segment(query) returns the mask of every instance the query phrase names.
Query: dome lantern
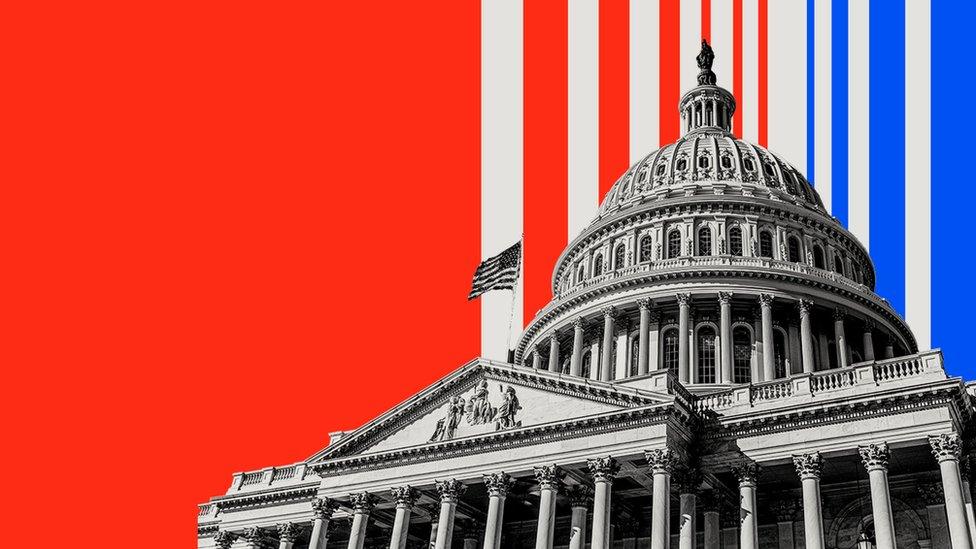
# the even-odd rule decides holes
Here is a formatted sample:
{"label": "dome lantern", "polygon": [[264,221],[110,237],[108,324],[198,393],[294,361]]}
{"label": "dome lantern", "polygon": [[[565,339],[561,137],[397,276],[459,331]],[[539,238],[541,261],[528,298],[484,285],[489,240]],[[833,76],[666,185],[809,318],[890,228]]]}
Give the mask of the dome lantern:
{"label": "dome lantern", "polygon": [[727,133],[731,131],[731,120],[736,108],[735,100],[732,94],[722,87],[716,85],[716,76],[711,69],[714,58],[714,54],[707,41],[703,39],[701,51],[696,59],[700,72],[698,76],[698,86],[686,93],[679,102],[679,110],[683,123],[684,134],[703,129],[719,130]]}

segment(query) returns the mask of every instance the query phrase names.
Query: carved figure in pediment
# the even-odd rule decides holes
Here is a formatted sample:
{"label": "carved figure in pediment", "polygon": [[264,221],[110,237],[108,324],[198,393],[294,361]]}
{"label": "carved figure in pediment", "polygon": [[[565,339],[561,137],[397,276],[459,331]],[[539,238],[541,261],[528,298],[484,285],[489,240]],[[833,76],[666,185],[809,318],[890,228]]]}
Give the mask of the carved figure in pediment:
{"label": "carved figure in pediment", "polygon": [[519,401],[514,388],[509,385],[503,392],[503,403],[497,408],[496,423],[496,430],[503,430],[521,426],[521,422],[516,420],[516,414],[521,408]]}
{"label": "carved figure in pediment", "polygon": [[495,414],[495,410],[491,405],[489,401],[489,390],[487,380],[481,380],[474,389],[474,393],[469,400],[465,412],[468,425],[478,425],[487,423],[491,421]]}
{"label": "carved figure in pediment", "polygon": [[459,396],[454,396],[451,401],[444,418],[438,420],[433,434],[430,439],[432,441],[441,441],[453,438],[460,423],[462,418],[465,414],[465,399]]}

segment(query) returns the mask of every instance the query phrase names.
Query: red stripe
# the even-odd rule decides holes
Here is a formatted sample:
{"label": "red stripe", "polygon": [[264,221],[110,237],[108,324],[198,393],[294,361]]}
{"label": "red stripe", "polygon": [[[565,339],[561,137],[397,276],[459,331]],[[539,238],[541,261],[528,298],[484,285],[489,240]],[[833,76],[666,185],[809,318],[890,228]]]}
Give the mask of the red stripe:
{"label": "red stripe", "polygon": [[599,195],[600,201],[619,176],[629,168],[629,9],[628,0],[602,0],[599,6],[599,182]]}
{"label": "red stripe", "polygon": [[767,31],[768,15],[768,0],[758,0],[758,103],[758,141],[761,146],[767,147],[767,104],[768,95],[767,90],[768,50],[768,35]]}
{"label": "red stripe", "polygon": [[660,42],[659,46],[660,62],[660,143],[670,143],[678,139],[680,135],[680,122],[678,114],[678,104],[680,97],[680,16],[679,0],[661,0],[660,7]]}
{"label": "red stripe", "polygon": [[743,81],[743,76],[742,69],[743,63],[742,0],[733,0],[733,94],[736,101],[737,107],[733,117],[733,132],[736,137],[742,138],[742,117],[743,103],[742,99]]}
{"label": "red stripe", "polygon": [[523,191],[524,255],[524,321],[527,325],[538,311],[551,300],[551,275],[557,259],[567,243],[568,207],[568,73],[568,18],[567,1],[524,2],[524,119],[524,187]]}
{"label": "red stripe", "polygon": [[701,38],[711,43],[711,0],[701,0]]}

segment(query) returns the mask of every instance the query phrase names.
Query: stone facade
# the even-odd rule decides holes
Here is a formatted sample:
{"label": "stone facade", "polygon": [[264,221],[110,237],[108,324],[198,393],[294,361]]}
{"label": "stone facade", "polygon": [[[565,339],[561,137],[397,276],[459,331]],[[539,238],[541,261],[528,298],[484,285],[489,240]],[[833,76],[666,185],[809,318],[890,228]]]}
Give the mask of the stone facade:
{"label": "stone facade", "polygon": [[635,164],[609,191],[594,222],[569,244],[553,270],[553,301],[538,313],[519,339],[513,364],[473,360],[397,407],[350,433],[334,433],[330,445],[300,463],[235,474],[227,493],[199,506],[198,547],[306,549],[493,549],[531,547],[538,549],[850,549],[971,549],[976,526],[968,477],[974,405],[971,387],[946,374],[939,351],[919,351],[908,325],[874,289],[875,269],[863,245],[826,213],[814,189],[795,168],[767,150],[734,138],[728,130],[735,99],[715,83],[708,46],[698,58],[703,75],[679,103],[686,134]]}

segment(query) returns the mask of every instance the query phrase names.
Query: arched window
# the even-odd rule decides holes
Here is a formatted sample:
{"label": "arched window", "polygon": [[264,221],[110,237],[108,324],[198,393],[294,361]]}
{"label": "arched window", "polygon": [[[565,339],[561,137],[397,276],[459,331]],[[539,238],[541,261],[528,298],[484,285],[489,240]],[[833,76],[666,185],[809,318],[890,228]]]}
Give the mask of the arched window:
{"label": "arched window", "polygon": [[843,259],[840,254],[835,254],[834,257],[833,267],[835,272],[843,276],[844,274],[844,263]]}
{"label": "arched window", "polygon": [[814,262],[814,267],[821,269],[826,269],[825,258],[823,249],[819,245],[815,245],[813,250]]}
{"label": "arched window", "polygon": [[639,372],[638,364],[639,360],[639,337],[636,336],[632,338],[630,347],[629,376],[637,376]]}
{"label": "arched window", "polygon": [[698,255],[703,256],[707,256],[712,255],[712,233],[710,227],[701,227],[698,232]]}
{"label": "arched window", "polygon": [[790,236],[788,239],[788,261],[793,262],[801,262],[800,247],[800,242],[798,238],[794,236]]}
{"label": "arched window", "polygon": [[614,269],[617,270],[621,269],[625,267],[626,253],[626,249],[624,244],[620,244],[615,248],[614,257]]}
{"label": "arched window", "polygon": [[588,351],[583,354],[582,361],[582,366],[580,376],[584,378],[590,378],[591,372],[592,356],[592,352]]}
{"label": "arched window", "polygon": [[668,244],[667,246],[668,258],[675,258],[681,256],[681,237],[680,233],[677,229],[673,229],[668,235],[667,240]]}
{"label": "arched window", "polygon": [[740,226],[734,226],[729,229],[729,249],[731,255],[739,256],[743,256],[743,249],[742,232]]}
{"label": "arched window", "polygon": [[675,327],[665,330],[663,340],[662,367],[672,371],[677,371],[678,363],[678,344],[679,346],[678,331]]}
{"label": "arched window", "polygon": [[784,378],[787,376],[786,365],[787,350],[786,349],[786,340],[784,332],[779,329],[775,329],[773,335],[774,351],[775,378]]}
{"label": "arched window", "polygon": [[716,375],[716,336],[715,331],[711,326],[706,326],[699,329],[698,334],[697,363],[698,361],[698,383],[715,383]]}
{"label": "arched window", "polygon": [[744,327],[740,326],[733,329],[733,383],[748,383],[751,379],[751,366],[752,344],[750,331]]}
{"label": "arched window", "polygon": [[594,261],[593,274],[594,277],[599,276],[603,273],[603,259],[602,255],[597,255]]}
{"label": "arched window", "polygon": [[585,266],[581,264],[578,269],[578,271],[577,282],[581,283],[584,279],[585,273]]}
{"label": "arched window", "polygon": [[759,253],[760,257],[769,258],[773,258],[773,237],[770,231],[762,230],[759,234]]}
{"label": "arched window", "polygon": [[563,362],[560,370],[562,374],[567,375],[570,373],[570,366],[571,362],[570,358],[566,358]]}
{"label": "arched window", "polygon": [[852,262],[852,271],[851,275],[854,280],[859,283],[863,283],[862,274],[860,264],[856,262]]}
{"label": "arched window", "polygon": [[652,257],[652,244],[650,236],[645,236],[640,240],[639,247],[639,262],[646,262],[651,261]]}

